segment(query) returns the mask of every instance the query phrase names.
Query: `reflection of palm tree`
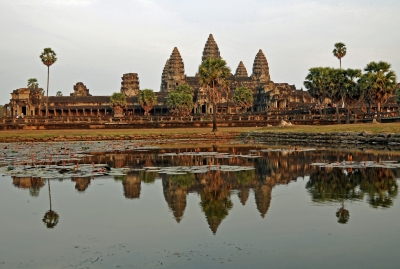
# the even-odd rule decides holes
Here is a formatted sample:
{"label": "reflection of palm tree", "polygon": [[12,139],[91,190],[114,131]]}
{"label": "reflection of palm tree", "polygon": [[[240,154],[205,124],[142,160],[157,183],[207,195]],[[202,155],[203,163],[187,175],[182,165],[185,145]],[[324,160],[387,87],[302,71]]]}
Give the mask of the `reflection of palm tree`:
{"label": "reflection of palm tree", "polygon": [[47,228],[50,229],[54,228],[58,223],[59,221],[59,216],[56,212],[52,210],[51,198],[50,183],[49,178],[48,180],[49,198],[50,206],[50,210],[46,212],[42,220],[46,225]]}
{"label": "reflection of palm tree", "polygon": [[230,193],[230,185],[223,185],[223,181],[221,178],[219,170],[214,172],[210,172],[210,180],[204,190],[201,194],[201,200],[200,204],[202,208],[213,234],[215,234],[222,220],[226,218],[230,209],[234,206],[229,197]]}
{"label": "reflection of palm tree", "polygon": [[373,169],[369,170],[368,174],[368,178],[366,177],[361,183],[359,188],[368,194],[368,201],[373,208],[379,208],[377,207],[387,208],[393,205],[393,198],[397,197],[398,191],[398,186],[395,178],[391,170],[387,169],[380,168],[378,169]]}
{"label": "reflection of palm tree", "polygon": [[363,200],[365,194],[369,204],[374,208],[387,208],[393,205],[393,201],[398,193],[398,186],[392,170],[383,168],[369,168],[362,170],[356,169],[347,174],[343,173],[340,169],[326,170],[318,170],[310,175],[310,180],[307,182],[306,187],[314,202],[341,202],[342,206],[336,213],[339,223],[347,223],[349,219],[349,211],[344,208],[343,203],[346,200]]}
{"label": "reflection of palm tree", "polygon": [[336,216],[338,219],[338,223],[345,224],[348,222],[349,218],[349,212],[348,210],[344,208],[344,204],[342,201],[342,207],[338,209],[337,213],[336,211]]}

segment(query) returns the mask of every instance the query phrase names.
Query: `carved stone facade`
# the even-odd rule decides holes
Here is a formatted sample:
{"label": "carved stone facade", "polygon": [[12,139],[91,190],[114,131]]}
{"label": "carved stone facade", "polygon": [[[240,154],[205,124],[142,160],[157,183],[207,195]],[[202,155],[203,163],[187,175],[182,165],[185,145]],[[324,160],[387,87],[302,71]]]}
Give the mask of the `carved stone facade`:
{"label": "carved stone facade", "polygon": [[247,70],[242,61],[241,60],[237,68],[235,73],[235,77],[240,78],[238,77],[243,78],[241,77],[247,78],[248,76]]}
{"label": "carved stone facade", "polygon": [[168,92],[175,88],[176,86],[180,85],[185,84],[186,79],[183,60],[177,48],[175,47],[172,52],[164,67],[162,75],[162,80],[160,90],[162,92]]}
{"label": "carved stone facade", "polygon": [[212,34],[210,34],[206,43],[203,51],[202,62],[208,58],[213,58],[213,59],[217,58],[221,58],[220,53],[217,43],[216,43]]}
{"label": "carved stone facade", "polygon": [[[252,71],[250,75],[243,62],[239,62],[235,72],[229,77],[230,92],[228,96],[223,96],[223,100],[217,107],[217,113],[226,114],[236,114],[241,113],[232,102],[232,98],[236,89],[243,86],[252,90],[254,97],[254,104],[250,111],[261,112],[268,110],[279,110],[308,108],[316,104],[316,100],[305,91],[287,83],[276,83],[271,80],[267,58],[261,49],[256,54],[253,62]],[[169,114],[167,103],[168,92],[183,84],[189,84],[193,89],[193,100],[195,104],[192,114],[197,115],[213,113],[211,104],[206,94],[202,90],[197,75],[189,76],[185,75],[185,66],[179,50],[175,47],[164,66],[161,78],[160,92],[156,92],[157,104],[149,114],[156,115],[164,115]],[[81,81],[74,86],[74,92],[67,96],[49,96],[49,117],[68,116],[110,116],[115,114],[110,104],[110,96],[91,96],[88,89]],[[46,100],[41,89],[34,89],[22,88],[12,92],[12,98],[3,111],[3,116],[45,116]],[[143,115],[144,112],[138,101],[138,96],[140,92],[138,73],[123,74],[120,91],[127,96],[127,105],[117,114],[122,116]],[[222,57],[214,37],[210,35],[205,44],[201,59]],[[393,105],[388,101],[390,110],[397,110],[397,104]]]}
{"label": "carved stone facade", "polygon": [[91,94],[89,94],[89,89],[81,82],[77,82],[74,86],[73,88],[74,92],[69,95],[71,96],[91,96]]}
{"label": "carved stone facade", "polygon": [[136,73],[126,73],[128,74],[123,74],[122,79],[120,92],[125,94],[128,97],[130,97],[138,95],[140,91],[139,85],[139,81],[138,74]]}

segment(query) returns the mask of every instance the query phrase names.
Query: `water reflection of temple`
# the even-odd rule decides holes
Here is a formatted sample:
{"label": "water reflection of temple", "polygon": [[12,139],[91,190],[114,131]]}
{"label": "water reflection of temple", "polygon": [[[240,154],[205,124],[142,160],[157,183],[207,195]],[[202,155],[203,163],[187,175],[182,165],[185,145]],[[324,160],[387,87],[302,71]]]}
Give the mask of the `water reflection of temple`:
{"label": "water reflection of temple", "polygon": [[[348,153],[344,152],[312,151],[308,152],[256,152],[262,158],[250,158],[236,157],[232,158],[196,156],[159,156],[160,152],[178,152],[178,150],[157,150],[146,152],[140,152],[125,154],[106,154],[90,156],[82,163],[108,164],[112,167],[129,167],[133,170],[125,176],[120,176],[113,178],[121,184],[125,198],[130,199],[140,199],[142,184],[153,184],[157,178],[161,178],[164,198],[174,218],[178,223],[183,220],[187,204],[187,197],[189,193],[197,194],[200,199],[200,205],[211,231],[215,234],[223,221],[229,214],[233,207],[232,198],[236,194],[243,206],[249,203],[249,197],[253,194],[257,210],[262,218],[266,217],[272,201],[272,190],[277,185],[287,184],[307,175],[311,176],[306,186],[314,202],[336,201],[341,203],[346,200],[367,198],[368,202],[375,208],[392,206],[394,199],[397,195],[396,170],[379,169],[367,170],[349,170],[345,172],[341,170],[318,169],[310,164],[314,162],[333,162],[345,159]],[[161,167],[182,166],[207,166],[216,164],[254,167],[254,170],[246,170],[238,172],[229,172],[211,171],[201,174],[170,175],[134,170],[147,166]],[[43,180],[36,178],[13,178],[13,185],[19,188],[28,188],[36,193],[44,184]],[[75,183],[75,188],[80,192],[85,192],[90,185],[92,177],[76,177],[71,180]],[[380,160],[381,155],[354,154],[353,160],[357,161],[368,160]],[[218,152],[228,152],[238,154],[248,154],[249,149],[242,148],[231,149],[219,149]],[[341,214],[347,210],[342,206],[338,219],[348,221],[348,214]],[[202,150],[214,151],[217,149],[211,148]],[[188,149],[180,151],[191,151]]]}
{"label": "water reflection of temple", "polygon": [[13,182],[13,185],[18,188],[25,189],[29,189],[30,195],[34,197],[38,196],[39,195],[40,187],[41,189],[44,185],[44,181],[42,178],[32,177],[14,177],[12,178]]}
{"label": "water reflection of temple", "polygon": [[78,177],[74,177],[70,180],[73,182],[75,182],[75,189],[79,192],[83,192],[89,187],[91,180],[91,178],[86,176],[87,177],[80,177],[76,176]]}

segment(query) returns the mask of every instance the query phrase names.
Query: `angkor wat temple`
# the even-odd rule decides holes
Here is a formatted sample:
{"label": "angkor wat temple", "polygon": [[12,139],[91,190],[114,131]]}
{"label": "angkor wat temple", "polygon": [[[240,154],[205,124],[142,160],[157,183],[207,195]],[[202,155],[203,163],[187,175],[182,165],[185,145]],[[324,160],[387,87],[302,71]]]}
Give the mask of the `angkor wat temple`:
{"label": "angkor wat temple", "polygon": [[[290,109],[308,107],[316,102],[306,91],[296,89],[294,85],[290,85],[286,83],[274,83],[270,78],[268,62],[261,48],[256,54],[250,76],[242,61],[238,65],[234,74],[229,78],[230,86],[230,93],[218,107],[218,113],[231,114],[239,113],[231,100],[236,88],[243,86],[250,88],[254,95],[254,104],[250,111],[259,112],[269,109]],[[195,106],[192,113],[198,115],[212,113],[212,107],[200,86],[198,76],[186,76],[183,60],[177,48],[175,47],[165,65],[162,73],[160,91],[156,93],[158,103],[149,114],[154,115],[167,115],[169,111],[166,103],[168,92],[179,85],[188,84],[193,88]],[[48,96],[49,117],[100,116],[113,115],[113,110],[110,104],[110,96],[92,96],[87,88],[82,82],[78,82],[73,88],[74,92],[67,96]],[[42,117],[46,115],[46,98],[43,94],[43,89],[20,88],[12,92],[12,97],[9,103],[5,105],[3,116],[15,116]],[[143,115],[144,111],[139,104],[138,97],[140,90],[138,74],[134,73],[123,74],[120,90],[127,98],[127,105],[123,112],[126,115]],[[210,35],[205,45],[201,59],[221,57],[220,50],[212,35]]]}

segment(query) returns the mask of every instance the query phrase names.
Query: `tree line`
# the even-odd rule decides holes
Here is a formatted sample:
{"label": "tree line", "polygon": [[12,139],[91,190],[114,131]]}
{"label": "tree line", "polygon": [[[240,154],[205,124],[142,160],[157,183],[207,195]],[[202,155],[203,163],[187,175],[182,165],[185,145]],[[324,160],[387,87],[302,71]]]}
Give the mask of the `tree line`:
{"label": "tree line", "polygon": [[396,75],[389,63],[381,61],[377,62],[371,62],[365,67],[363,71],[359,69],[342,69],[341,59],[346,55],[347,50],[344,44],[340,42],[336,43],[332,54],[340,60],[340,69],[328,67],[320,67],[310,68],[304,82],[304,86],[312,97],[316,99],[320,113],[322,114],[322,108],[328,98],[334,108],[336,106],[336,111],[338,123],[340,123],[339,114],[339,107],[346,108],[347,112],[346,122],[349,123],[349,116],[354,105],[359,102],[366,102],[369,106],[369,113],[372,103],[376,104],[377,108],[376,110],[378,121],[381,116],[381,107],[394,93],[399,96],[399,92]]}

